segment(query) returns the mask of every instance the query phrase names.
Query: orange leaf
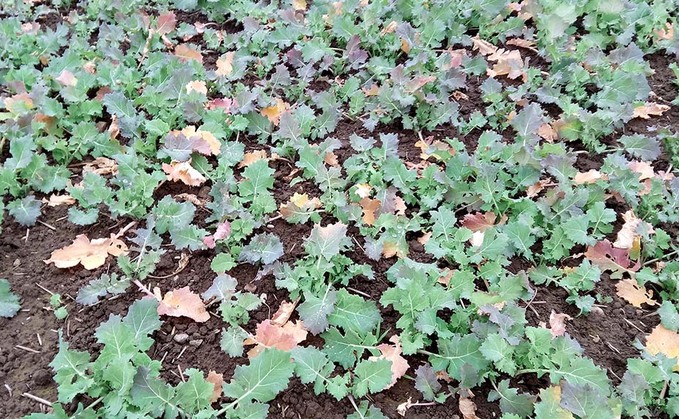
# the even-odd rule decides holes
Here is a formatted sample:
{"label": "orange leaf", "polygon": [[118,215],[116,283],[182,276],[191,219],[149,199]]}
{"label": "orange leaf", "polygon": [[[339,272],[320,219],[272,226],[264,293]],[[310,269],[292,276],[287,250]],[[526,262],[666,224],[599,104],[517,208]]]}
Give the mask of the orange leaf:
{"label": "orange leaf", "polygon": [[170,12],[165,14],[158,16],[156,27],[156,32],[160,35],[166,35],[174,30],[176,26],[177,21],[176,16],[173,12]]}
{"label": "orange leaf", "polygon": [[244,158],[239,162],[238,167],[241,168],[246,167],[259,160],[267,159],[267,152],[264,150],[255,150],[255,151],[244,154]]}
{"label": "orange leaf", "polygon": [[216,68],[215,73],[217,76],[221,76],[225,77],[231,74],[233,70],[233,63],[235,52],[231,51],[224,54],[216,61]]}
{"label": "orange leaf", "polygon": [[207,180],[200,172],[191,166],[190,161],[182,162],[173,161],[169,164],[163,163],[162,168],[166,174],[169,181],[180,181],[185,184],[191,186],[199,186],[206,182]]}
{"label": "orange leaf", "polygon": [[278,126],[280,120],[280,116],[282,112],[286,110],[288,106],[284,101],[279,98],[276,98],[276,104],[268,107],[263,108],[260,113],[268,119],[272,123],[277,126]]}
{"label": "orange leaf", "polygon": [[169,133],[176,135],[181,134],[190,139],[197,142],[193,149],[205,155],[216,155],[220,154],[221,146],[220,142],[211,132],[203,130],[197,130],[195,126],[189,125],[180,131],[174,130]]}
{"label": "orange leaf", "polygon": [[208,321],[210,317],[200,296],[189,289],[189,287],[184,287],[166,293],[159,305],[157,311],[159,315],[165,315],[175,317],[187,317],[192,319],[197,322],[204,322]]}
{"label": "orange leaf", "polygon": [[257,346],[251,349],[248,353],[248,358],[254,358],[266,348],[274,348],[285,351],[289,351],[306,339],[308,333],[304,326],[302,321],[296,322],[287,322],[282,326],[271,323],[273,322],[267,319],[257,325],[256,335],[245,340],[246,345],[256,344]]}
{"label": "orange leaf", "polygon": [[126,254],[128,250],[124,242],[112,234],[110,238],[105,238],[95,239],[91,241],[86,235],[82,234],[76,237],[72,244],[56,250],[52,252],[50,259],[43,261],[47,264],[54,263],[57,268],[67,268],[82,264],[85,269],[91,270],[103,265],[106,261],[108,255],[118,256],[122,254]]}
{"label": "orange leaf", "polygon": [[203,58],[200,52],[192,48],[186,44],[180,44],[175,47],[175,54],[181,61],[186,62],[193,60],[197,61],[202,64],[203,62]]}
{"label": "orange leaf", "polygon": [[[679,334],[676,333],[667,329],[663,325],[658,325],[653,329],[652,333],[647,336],[646,341],[646,349],[653,355],[660,353],[664,354],[669,358],[679,358]],[[675,371],[679,371],[679,361],[673,369]]]}
{"label": "orange leaf", "polygon": [[383,354],[378,357],[370,357],[369,360],[376,360],[383,359],[391,361],[392,381],[385,389],[392,387],[396,383],[398,379],[405,375],[409,367],[407,360],[401,356],[402,351],[398,335],[393,335],[389,340],[395,345],[383,344],[378,345],[377,348]]}
{"label": "orange leaf", "polygon": [[652,291],[644,289],[646,288],[639,285],[635,279],[626,279],[616,283],[617,295],[630,303],[634,306],[640,308],[644,304],[655,305],[656,303],[652,298]]}
{"label": "orange leaf", "polygon": [[372,226],[376,220],[375,213],[380,207],[381,203],[378,199],[362,198],[360,201],[361,208],[362,206],[363,215],[362,219],[367,225]]}
{"label": "orange leaf", "polygon": [[211,370],[208,374],[206,381],[207,381],[213,384],[213,392],[210,398],[210,403],[214,403],[218,400],[222,393],[222,386],[224,382],[223,378],[223,374],[219,374]]}

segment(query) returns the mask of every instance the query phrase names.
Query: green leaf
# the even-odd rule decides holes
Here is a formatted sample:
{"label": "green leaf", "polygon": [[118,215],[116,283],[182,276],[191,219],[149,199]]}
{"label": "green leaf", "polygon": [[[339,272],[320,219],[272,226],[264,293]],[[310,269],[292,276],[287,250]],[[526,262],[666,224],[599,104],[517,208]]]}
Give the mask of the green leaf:
{"label": "green leaf", "polygon": [[407,169],[403,161],[397,158],[388,158],[383,166],[384,176],[385,180],[389,181],[400,190],[405,192],[411,190],[409,185],[417,179],[417,173],[413,170]]}
{"label": "green leaf", "polygon": [[587,217],[574,217],[561,224],[567,237],[576,244],[589,245],[594,245],[597,241],[588,235],[589,221]]}
{"label": "green leaf", "polygon": [[0,278],[0,317],[10,318],[16,315],[20,309],[20,299],[17,295],[13,294],[10,290],[10,285],[7,279]]}
{"label": "green leaf", "polygon": [[357,364],[354,370],[355,377],[354,380],[353,393],[358,397],[362,397],[369,393],[376,393],[385,389],[392,382],[392,374],[391,369],[392,361],[384,359],[373,360],[375,361],[366,360],[362,361]]}
{"label": "green leaf", "polygon": [[367,301],[359,296],[350,294],[347,290],[343,288],[337,291],[335,307],[334,311],[329,314],[328,318],[329,324],[341,327],[345,330],[354,330],[360,334],[366,333],[372,330],[381,319],[379,311],[376,304],[372,301]]}
{"label": "green leaf", "polygon": [[137,111],[134,106],[131,100],[127,99],[123,93],[119,92],[115,92],[104,95],[103,103],[106,107],[109,114],[116,115],[119,119],[120,123],[119,124],[121,132],[124,136],[130,138],[134,137],[141,120],[137,115]]}
{"label": "green leaf", "polygon": [[177,416],[178,408],[174,401],[175,397],[175,393],[174,389],[164,382],[151,374],[151,370],[148,367],[140,366],[134,378],[133,385],[130,391],[130,395],[133,403],[142,410],[156,417],[163,416],[173,418]]}
{"label": "green leaf", "polygon": [[180,382],[176,388],[176,393],[174,401],[177,405],[181,406],[185,412],[198,412],[203,409],[209,408],[211,404],[210,401],[214,388],[213,384],[205,380],[201,371],[194,368],[189,368],[184,371],[184,375],[189,376],[188,380]]}
{"label": "green leaf", "polygon": [[248,337],[248,333],[240,327],[232,326],[226,329],[223,329],[220,344],[221,349],[231,357],[237,357],[242,356],[244,340]]}
{"label": "green leaf", "polygon": [[159,201],[153,211],[156,221],[155,229],[158,234],[163,234],[170,231],[177,231],[189,226],[194,217],[196,208],[191,202],[184,202],[180,203],[176,201],[170,196],[166,195],[163,199]]}
{"label": "green leaf", "polygon": [[135,301],[130,307],[123,321],[130,327],[134,334],[133,338],[140,350],[145,351],[150,348],[154,341],[149,335],[158,330],[162,323],[157,312],[159,302],[155,299],[151,298],[146,298]]}
{"label": "green leaf", "polygon": [[238,190],[241,196],[249,200],[252,204],[251,210],[254,214],[261,215],[269,213],[273,211],[277,208],[276,203],[270,191],[274,184],[274,179],[273,175],[275,171],[268,166],[268,160],[262,159],[256,161],[245,168],[243,175],[244,179],[238,185]]}
{"label": "green leaf", "polygon": [[523,418],[530,417],[533,412],[533,408],[535,401],[535,397],[523,394],[519,394],[517,390],[509,387],[509,380],[503,380],[497,385],[495,390],[491,391],[488,396],[488,401],[495,401],[499,400],[500,407],[503,413],[515,414]]}
{"label": "green leaf", "polygon": [[334,364],[328,360],[326,355],[318,349],[309,347],[298,347],[291,350],[291,355],[295,363],[295,374],[300,378],[301,382],[305,384],[314,383],[314,391],[316,395],[323,393],[326,389],[328,378],[333,372],[335,368]]}
{"label": "green leaf", "polygon": [[256,264],[260,262],[266,265],[273,263],[283,255],[284,251],[283,245],[278,236],[272,233],[264,233],[255,235],[248,244],[244,246],[240,253],[238,260],[242,262],[244,261],[252,264]]}
{"label": "green leaf", "polygon": [[430,364],[424,364],[416,369],[415,388],[422,393],[424,400],[433,400],[436,398],[436,394],[440,391],[442,386],[438,381],[436,374]]}
{"label": "green leaf", "polygon": [[586,385],[602,393],[606,396],[610,393],[610,382],[605,371],[600,367],[596,366],[590,358],[576,357],[571,359],[570,365],[565,365],[558,369],[551,371],[551,376],[552,382],[557,382],[564,378],[569,384],[584,386]]}
{"label": "green leaf", "polygon": [[12,201],[7,204],[7,208],[10,215],[14,217],[17,222],[24,226],[30,227],[34,225],[41,213],[41,204],[33,195],[29,195],[21,199]]}
{"label": "green leaf", "polygon": [[294,364],[290,359],[289,353],[270,348],[267,348],[246,366],[237,366],[231,383],[223,384],[224,396],[237,399],[228,406],[234,406],[244,402],[255,401],[266,402],[274,399],[278,393],[287,388],[289,380],[293,373]]}
{"label": "green leaf", "polygon": [[93,305],[97,303],[101,297],[103,297],[109,294],[116,295],[123,293],[130,284],[130,279],[124,276],[119,279],[117,274],[113,272],[110,276],[105,273],[98,278],[91,281],[79,290],[76,299],[77,303],[85,305]]}
{"label": "green leaf", "polygon": [[322,228],[319,224],[315,224],[309,237],[304,244],[306,252],[311,256],[318,257],[322,257],[328,261],[334,256],[339,254],[340,252],[349,248],[351,244],[351,240],[346,236],[347,230],[347,225],[340,223],[334,223]]}
{"label": "green leaf", "polygon": [[521,222],[511,222],[513,223],[508,223],[504,230],[504,232],[508,237],[511,244],[518,252],[531,261],[533,257],[530,247],[535,243],[536,239],[532,234],[531,229],[529,226]]}
{"label": "green leaf", "polygon": [[657,138],[652,138],[639,134],[629,136],[624,135],[620,137],[618,141],[624,146],[624,150],[635,157],[645,160],[651,161],[657,159],[661,154],[660,144]]}
{"label": "green leaf", "polygon": [[346,369],[351,368],[357,360],[361,358],[365,350],[376,350],[377,339],[373,334],[361,335],[353,331],[346,331],[344,335],[335,327],[331,327],[321,335],[325,343],[323,350],[333,362],[337,362]]}
{"label": "green leaf", "polygon": [[328,285],[322,297],[317,297],[309,292],[304,292],[305,301],[298,306],[297,310],[301,318],[304,322],[305,327],[313,334],[317,334],[325,331],[328,327],[328,315],[334,311],[337,297],[337,292]]}
{"label": "green leaf", "polygon": [[561,398],[561,387],[556,386],[555,386],[540,390],[540,402],[535,405],[535,419],[574,419],[572,414],[560,406]]}
{"label": "green leaf", "polygon": [[[439,353],[430,355],[429,360],[435,370],[440,371],[445,370],[453,378],[460,381],[467,379],[462,385],[468,385],[470,388],[484,380],[482,379],[489,365],[489,361],[484,357],[480,350],[481,344],[480,340],[474,335],[464,335],[454,334],[450,339],[439,339],[437,344]],[[473,375],[468,376],[470,369]]]}
{"label": "green leaf", "polygon": [[388,419],[388,417],[383,414],[379,408],[370,405],[368,401],[362,401],[358,407],[357,411],[347,416],[347,419]]}
{"label": "green leaf", "polygon": [[94,379],[87,372],[91,369],[90,354],[86,352],[69,350],[68,343],[63,340],[61,331],[59,334],[59,351],[50,365],[55,372],[54,380],[58,385],[58,401],[65,403],[69,403],[78,395],[85,394],[90,387],[94,384]]}
{"label": "green leaf", "polygon": [[569,382],[562,383],[562,390],[561,407],[580,417],[587,418],[614,419],[616,416],[608,403],[609,401],[605,393],[598,389],[589,385],[574,384]]}

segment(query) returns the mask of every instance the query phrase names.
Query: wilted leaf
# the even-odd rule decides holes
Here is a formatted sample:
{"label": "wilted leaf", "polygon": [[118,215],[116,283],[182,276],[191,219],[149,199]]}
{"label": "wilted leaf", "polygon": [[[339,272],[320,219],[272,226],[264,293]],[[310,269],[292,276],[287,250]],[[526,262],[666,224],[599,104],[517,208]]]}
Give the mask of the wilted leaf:
{"label": "wilted leaf", "polygon": [[306,0],[292,0],[293,9],[299,11],[301,11],[306,10],[307,4]]}
{"label": "wilted leaf", "polygon": [[306,193],[304,194],[294,193],[287,204],[281,204],[280,209],[281,216],[287,221],[293,223],[302,222],[306,222],[311,214],[322,205],[319,198],[314,198],[310,199]]}
{"label": "wilted leaf", "polygon": [[225,77],[230,75],[233,70],[233,63],[235,52],[231,51],[224,54],[216,61],[216,68],[215,73],[216,75]]}
{"label": "wilted leaf", "polygon": [[160,35],[166,35],[174,30],[177,22],[176,16],[173,12],[169,12],[158,16],[156,27],[156,32]]}
{"label": "wilted leaf", "polygon": [[276,313],[272,316],[271,323],[278,326],[283,326],[288,321],[290,317],[294,312],[297,305],[297,301],[291,302],[283,301],[280,305]]}
{"label": "wilted leaf", "polygon": [[520,53],[518,50],[508,50],[500,49],[487,57],[488,60],[497,62],[493,66],[487,70],[487,76],[492,77],[507,75],[506,76],[511,79],[515,79],[521,77],[524,73],[524,63]]}
{"label": "wilted leaf", "polygon": [[57,268],[67,268],[82,264],[85,269],[91,270],[103,265],[106,261],[108,255],[118,256],[127,253],[128,248],[122,241],[112,234],[110,238],[105,238],[95,239],[91,241],[86,235],[82,234],[76,237],[72,244],[52,252],[50,259],[43,261],[48,264],[53,262]]}
{"label": "wilted leaf", "polygon": [[628,163],[628,167],[634,172],[639,174],[639,180],[652,179],[655,175],[654,169],[651,164],[647,162],[643,161],[632,161]]}
{"label": "wilted leaf", "polygon": [[251,345],[256,344],[257,346],[251,349],[248,353],[248,358],[254,358],[267,348],[275,348],[284,351],[289,351],[306,339],[308,333],[304,326],[303,322],[287,322],[283,325],[277,325],[272,323],[272,321],[267,319],[257,325],[255,336],[245,340],[244,345]]}
{"label": "wilted leaf", "polygon": [[222,391],[222,386],[224,382],[223,378],[223,374],[219,374],[212,370],[208,374],[206,380],[207,381],[213,384],[214,388],[212,394],[210,398],[210,402],[213,403],[217,401],[221,397]]}
{"label": "wilted leaf", "polygon": [[552,310],[550,314],[549,322],[550,326],[550,331],[553,337],[563,336],[566,330],[565,325],[565,321],[571,319],[571,316],[564,313],[557,313]]}
{"label": "wilted leaf", "polygon": [[46,202],[49,207],[53,207],[63,205],[71,205],[77,202],[72,196],[67,194],[63,195],[58,195],[54,194],[49,196],[49,201],[43,198],[43,202]]}
{"label": "wilted leaf", "polygon": [[[157,311],[159,315],[166,315],[174,317],[187,317],[192,319],[197,322],[204,322],[208,321],[210,317],[200,296],[189,289],[189,287],[182,288],[167,292],[160,302]],[[156,287],[156,295],[160,292]]]}
{"label": "wilted leaf", "polygon": [[191,160],[182,162],[173,161],[169,164],[165,163],[162,164],[162,169],[166,174],[169,181],[180,181],[185,184],[191,186],[200,186],[208,180],[200,172],[191,166]]}
{"label": "wilted leaf", "polygon": [[200,52],[192,48],[186,44],[180,44],[175,47],[174,54],[181,60],[185,62],[187,61],[194,60],[203,65],[203,58]]}
{"label": "wilted leaf", "polygon": [[381,359],[385,359],[391,361],[392,381],[385,389],[392,387],[397,381],[400,378],[407,372],[409,365],[406,359],[401,356],[402,351],[398,335],[393,335],[389,340],[395,345],[383,344],[378,345],[377,349],[383,354],[378,357],[370,357],[369,360],[374,361]]}
{"label": "wilted leaf", "polygon": [[268,158],[266,150],[254,150],[256,151],[246,153],[243,155],[243,159],[239,162],[238,167],[241,168],[246,167],[259,160],[267,159]]}
{"label": "wilted leaf", "polygon": [[473,44],[473,49],[479,51],[483,55],[490,55],[495,53],[499,49],[487,41],[480,39],[478,35],[472,38]]}
{"label": "wilted leaf", "polygon": [[187,93],[191,93],[193,91],[205,95],[207,95],[207,87],[205,81],[200,80],[196,80],[188,83],[186,86]]}
{"label": "wilted leaf", "polygon": [[640,308],[644,304],[655,305],[656,303],[652,298],[652,291],[648,290],[644,287],[639,285],[635,279],[625,279],[616,283],[617,295],[630,303],[634,306]]}
{"label": "wilted leaf", "polygon": [[[663,325],[658,325],[653,330],[646,338],[646,349],[653,355],[660,353],[664,354],[669,358],[679,358],[679,334],[676,333],[667,329]],[[675,372],[679,370],[679,361],[674,368]]]}
{"label": "wilted leaf", "polygon": [[661,116],[665,112],[671,108],[667,105],[663,105],[653,102],[649,102],[639,106],[635,107],[633,113],[633,118],[638,118],[649,119],[653,116]]}
{"label": "wilted leaf", "polygon": [[640,230],[650,233],[655,232],[651,224],[636,217],[636,216],[632,210],[629,210],[623,214],[624,223],[617,235],[616,241],[613,244],[614,247],[621,249],[632,249],[641,236]]}

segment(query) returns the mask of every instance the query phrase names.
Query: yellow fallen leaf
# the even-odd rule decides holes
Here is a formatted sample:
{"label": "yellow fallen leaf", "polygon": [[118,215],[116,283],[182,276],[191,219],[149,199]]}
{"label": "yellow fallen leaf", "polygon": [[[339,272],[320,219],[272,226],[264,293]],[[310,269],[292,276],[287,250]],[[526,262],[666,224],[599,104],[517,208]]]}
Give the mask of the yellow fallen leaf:
{"label": "yellow fallen leaf", "polygon": [[232,73],[233,69],[233,63],[235,52],[231,51],[224,54],[216,61],[216,67],[215,74],[218,76],[224,76],[224,77],[228,76]]}
{"label": "yellow fallen leaf", "polygon": [[292,5],[294,10],[299,11],[301,11],[306,10],[307,6],[307,4],[306,0],[292,0]]}
{"label": "yellow fallen leaf", "polygon": [[635,307],[641,308],[642,304],[656,305],[656,303],[652,298],[652,291],[648,290],[644,287],[639,285],[635,279],[626,279],[619,281],[616,285],[617,295],[627,301]]}
{"label": "yellow fallen leaf", "polygon": [[200,141],[208,146],[210,152],[205,152],[201,150],[197,150],[202,154],[206,154],[219,155],[221,148],[221,143],[211,132],[203,130],[197,130],[195,126],[190,125],[179,131],[175,130],[170,132],[175,135],[181,134],[188,138],[197,137]]}
{"label": "yellow fallen leaf", "polygon": [[256,150],[252,152],[245,153],[243,159],[239,162],[238,167],[241,168],[246,167],[250,165],[259,160],[267,159],[267,152],[264,150]]}
{"label": "yellow fallen leaf", "polygon": [[372,226],[376,219],[375,213],[381,206],[381,202],[377,199],[366,198],[361,199],[359,203],[362,209],[363,213],[362,219],[367,225]]}
{"label": "yellow fallen leaf", "polygon": [[280,118],[281,113],[285,111],[288,107],[287,103],[285,103],[281,98],[276,98],[276,104],[268,107],[263,108],[260,113],[268,119],[272,123],[277,126],[279,124]]}
{"label": "yellow fallen leaf", "polygon": [[[653,329],[653,331],[646,337],[646,348],[650,354],[655,355],[661,353],[665,355],[669,358],[679,358],[679,334],[669,330],[660,324]],[[672,370],[679,371],[679,361]]]}
{"label": "yellow fallen leaf", "polygon": [[67,268],[76,266],[81,263],[85,269],[91,270],[103,265],[106,261],[108,255],[118,256],[127,253],[128,249],[124,242],[112,234],[110,238],[103,238],[91,240],[85,235],[81,234],[76,237],[72,244],[56,250],[52,252],[50,259],[43,261],[47,264],[53,263],[57,268]]}

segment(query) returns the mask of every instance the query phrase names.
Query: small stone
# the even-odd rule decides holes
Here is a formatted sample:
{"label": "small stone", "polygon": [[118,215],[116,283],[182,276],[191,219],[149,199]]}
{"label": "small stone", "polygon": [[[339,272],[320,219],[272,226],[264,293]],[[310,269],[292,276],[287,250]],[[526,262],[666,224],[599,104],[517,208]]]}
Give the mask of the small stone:
{"label": "small stone", "polygon": [[33,381],[36,385],[43,386],[49,385],[51,382],[52,377],[50,373],[43,369],[39,370],[33,374]]}
{"label": "small stone", "polygon": [[196,347],[200,346],[203,343],[203,339],[195,339],[190,341],[189,340],[189,345]]}
{"label": "small stone", "polygon": [[189,335],[185,333],[178,333],[180,334],[176,334],[173,338],[175,342],[182,344],[186,343],[189,338]]}
{"label": "small stone", "polygon": [[17,267],[21,265],[21,260],[18,258],[14,260],[13,265],[15,267]]}

